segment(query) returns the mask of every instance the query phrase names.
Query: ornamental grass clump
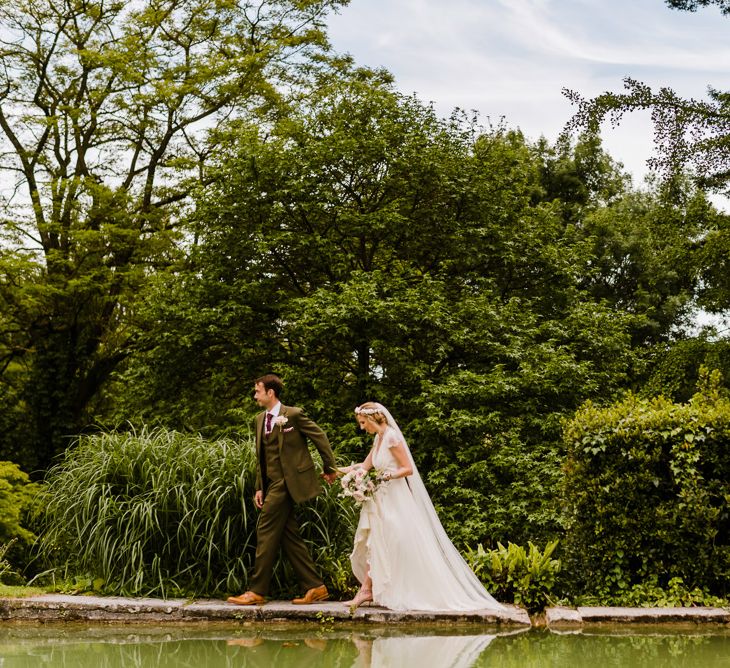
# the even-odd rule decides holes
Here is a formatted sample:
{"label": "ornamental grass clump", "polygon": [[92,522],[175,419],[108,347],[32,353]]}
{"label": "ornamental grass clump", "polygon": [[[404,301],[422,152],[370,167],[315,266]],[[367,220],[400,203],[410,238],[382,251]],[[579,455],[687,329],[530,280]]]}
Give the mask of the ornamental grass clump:
{"label": "ornamental grass clump", "polygon": [[[103,591],[122,595],[191,596],[218,596],[245,591],[255,552],[255,532],[258,512],[253,505],[256,460],[253,442],[224,438],[210,442],[200,436],[161,429],[106,433],[82,437],[47,475],[39,553],[47,565],[64,579],[85,575],[103,582]],[[343,582],[339,555],[352,536],[352,513],[342,512],[336,495],[330,492],[302,510],[302,532],[314,554],[332,573],[334,580]],[[278,564],[272,594],[297,589],[288,567]]]}

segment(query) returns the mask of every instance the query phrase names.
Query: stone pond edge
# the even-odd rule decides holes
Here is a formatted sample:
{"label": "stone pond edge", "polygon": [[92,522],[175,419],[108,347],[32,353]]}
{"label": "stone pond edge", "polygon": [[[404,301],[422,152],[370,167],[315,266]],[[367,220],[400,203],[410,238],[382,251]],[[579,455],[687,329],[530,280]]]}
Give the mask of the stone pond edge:
{"label": "stone pond edge", "polygon": [[394,611],[375,606],[364,606],[352,612],[342,602],[321,602],[313,605],[299,606],[284,601],[270,601],[262,606],[237,606],[217,600],[155,599],[135,599],[78,595],[49,594],[22,598],[0,597],[0,621],[87,621],[110,622],[199,622],[212,621],[245,622],[268,621],[317,622],[321,624],[331,624],[350,621],[379,624],[400,623],[475,623],[493,626],[530,626],[531,622],[527,612],[516,606],[507,606],[504,611],[444,612]]}
{"label": "stone pond edge", "polygon": [[545,609],[545,625],[550,628],[579,627],[594,624],[667,624],[681,623],[700,624],[705,623],[730,625],[730,609],[711,607],[678,607],[656,608],[602,607],[580,607],[574,608],[558,606]]}
{"label": "stone pond edge", "polygon": [[508,605],[504,611],[479,611],[466,613],[446,612],[393,611],[375,606],[364,606],[352,612],[341,602],[322,602],[314,605],[298,606],[282,601],[271,601],[262,606],[236,606],[217,600],[202,600],[105,597],[80,595],[46,594],[22,598],[0,597],[0,621],[80,621],[150,623],[223,621],[247,623],[267,621],[312,622],[327,624],[350,622],[381,624],[399,623],[412,624],[444,623],[449,624],[479,624],[487,626],[512,627],[546,626],[550,628],[576,628],[594,624],[658,624],[677,623],[730,625],[730,609],[703,607],[687,608],[551,607],[532,619],[523,608]]}

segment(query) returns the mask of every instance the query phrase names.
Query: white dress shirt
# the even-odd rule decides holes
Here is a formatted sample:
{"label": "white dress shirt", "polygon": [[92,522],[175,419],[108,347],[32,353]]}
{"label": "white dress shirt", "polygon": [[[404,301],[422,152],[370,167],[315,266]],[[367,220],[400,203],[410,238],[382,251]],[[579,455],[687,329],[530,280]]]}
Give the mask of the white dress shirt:
{"label": "white dress shirt", "polygon": [[266,412],[266,415],[270,414],[273,416],[271,422],[271,430],[266,431],[266,416],[265,417],[265,421],[264,423],[266,436],[273,430],[274,420],[279,416],[281,409],[281,403],[279,400],[272,408]]}

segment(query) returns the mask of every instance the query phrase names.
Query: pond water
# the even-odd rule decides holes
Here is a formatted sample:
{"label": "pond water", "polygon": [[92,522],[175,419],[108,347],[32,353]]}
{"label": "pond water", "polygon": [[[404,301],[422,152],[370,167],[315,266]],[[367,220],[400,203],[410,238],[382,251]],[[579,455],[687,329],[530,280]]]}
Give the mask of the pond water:
{"label": "pond water", "polygon": [[542,630],[487,632],[481,627],[440,628],[366,627],[329,627],[326,622],[313,626],[279,626],[271,623],[252,626],[180,626],[169,628],[70,624],[58,625],[17,625],[0,627],[0,668],[34,668],[57,667],[80,668],[305,668],[310,667],[359,668],[474,668],[494,666],[522,668],[637,667],[730,667],[730,630],[715,627],[678,629],[670,627],[635,628],[617,627],[571,633],[558,633]]}

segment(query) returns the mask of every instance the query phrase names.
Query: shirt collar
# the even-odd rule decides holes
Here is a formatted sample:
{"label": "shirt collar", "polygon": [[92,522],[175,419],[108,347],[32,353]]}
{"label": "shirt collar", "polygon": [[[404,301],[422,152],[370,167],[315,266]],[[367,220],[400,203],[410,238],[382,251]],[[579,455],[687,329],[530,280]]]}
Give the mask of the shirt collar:
{"label": "shirt collar", "polygon": [[282,404],[279,400],[267,413],[271,414],[274,418],[278,416],[280,413]]}

